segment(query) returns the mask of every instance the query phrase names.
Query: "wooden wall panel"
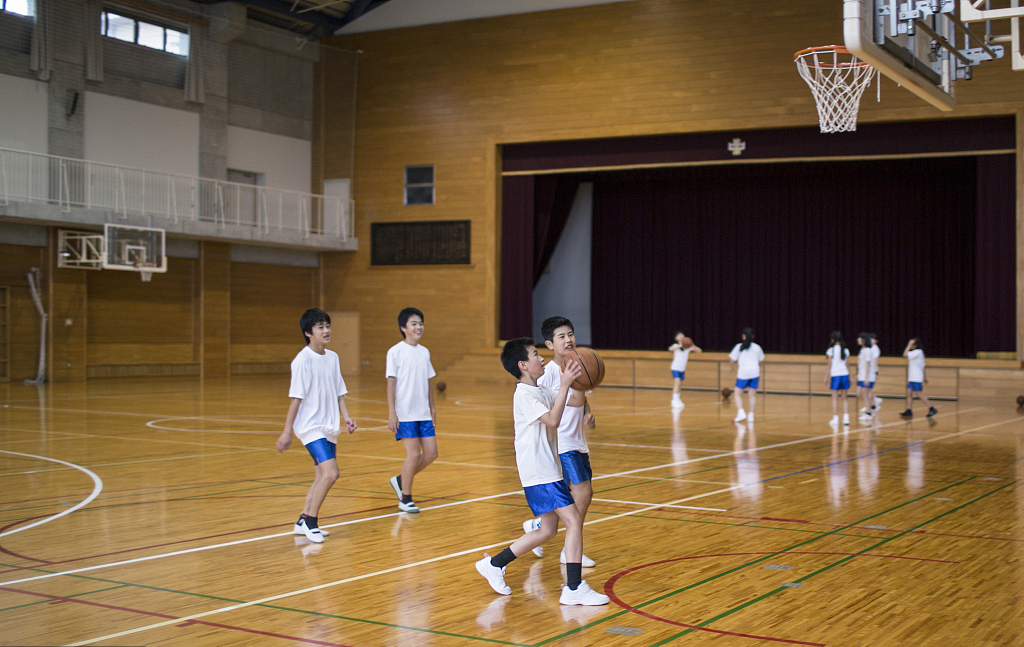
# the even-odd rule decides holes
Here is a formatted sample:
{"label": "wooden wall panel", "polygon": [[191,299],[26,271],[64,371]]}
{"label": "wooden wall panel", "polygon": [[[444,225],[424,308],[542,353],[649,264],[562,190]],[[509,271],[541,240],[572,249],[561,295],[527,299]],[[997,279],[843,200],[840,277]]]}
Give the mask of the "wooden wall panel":
{"label": "wooden wall panel", "polygon": [[[179,351],[173,351],[178,360],[162,356],[159,348],[193,344],[194,339],[193,318],[197,314],[193,298],[193,285],[198,264],[196,260],[173,258],[168,260],[168,273],[154,273],[150,281],[144,283],[138,273],[114,270],[90,271],[86,274],[88,282],[88,340],[90,347],[89,364],[158,364],[197,361],[190,355],[181,359]],[[153,356],[141,361],[116,361],[116,357],[104,353],[101,360],[92,356],[92,347],[120,345],[153,345]]]}
{"label": "wooden wall panel", "polygon": [[[293,347],[292,357],[303,344],[299,321],[301,315],[306,309],[317,306],[318,296],[314,290],[314,281],[317,270],[312,268],[280,266],[261,264],[233,263],[231,269],[231,345],[247,345],[284,344]],[[252,359],[243,355],[236,356],[233,351],[232,362],[248,362]]]}
{"label": "wooden wall panel", "polygon": [[87,275],[94,271],[75,269],[57,269],[58,251],[56,246],[57,228],[49,228],[49,258],[44,275],[48,272],[50,276],[42,290],[49,292],[48,317],[48,330],[47,379],[51,381],[64,381],[85,379],[87,369]]}
{"label": "wooden wall panel", "polygon": [[[354,193],[360,249],[343,270],[343,279],[324,278],[343,286],[331,307],[362,312],[362,353],[371,373],[381,369],[385,350],[398,339],[392,322],[399,308],[415,304],[426,312],[427,328],[424,343],[431,348],[437,366],[443,366],[476,347],[495,346],[499,255],[498,181],[501,170],[496,151],[502,143],[691,132],[722,132],[723,148],[730,138],[729,130],[813,125],[818,121],[811,93],[795,70],[791,53],[808,46],[842,42],[842,16],[837,4],[824,11],[819,0],[797,0],[784,4],[734,0],[700,4],[685,0],[640,0],[351,35],[329,39],[330,45],[361,50],[356,120]],[[977,67],[974,81],[958,83],[958,109],[943,114],[886,79],[882,81],[882,103],[875,103],[873,92],[861,102],[861,123],[1016,113],[1024,107],[1024,85],[1005,59]],[[369,266],[369,226],[372,221],[472,219],[473,265],[466,267],[377,268]],[[402,204],[402,169],[408,164],[435,164],[437,205],[408,207]],[[315,131],[325,152],[347,146],[346,111],[325,110]],[[346,174],[347,161],[324,155],[325,178]],[[331,87],[326,85],[325,105],[332,105]]]}
{"label": "wooden wall panel", "polygon": [[202,331],[200,363],[202,377],[227,377],[230,373],[231,279],[230,244],[201,241],[200,246],[199,277],[200,289],[200,312]]}
{"label": "wooden wall panel", "polygon": [[[10,378],[12,382],[34,378],[37,373],[39,351],[41,319],[32,301],[26,276],[31,267],[47,268],[48,256],[47,248],[18,245],[0,244],[0,284],[10,287]],[[44,272],[44,282],[49,280],[48,273]]]}

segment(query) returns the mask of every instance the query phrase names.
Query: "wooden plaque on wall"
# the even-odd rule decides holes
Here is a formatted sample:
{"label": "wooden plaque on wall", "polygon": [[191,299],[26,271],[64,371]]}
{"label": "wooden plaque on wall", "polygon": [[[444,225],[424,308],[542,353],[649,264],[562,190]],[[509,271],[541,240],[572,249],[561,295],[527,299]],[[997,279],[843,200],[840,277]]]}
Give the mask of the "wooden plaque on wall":
{"label": "wooden plaque on wall", "polygon": [[455,220],[449,221],[393,222],[371,223],[371,265],[419,265],[442,264],[467,264],[471,262],[470,246],[471,220]]}

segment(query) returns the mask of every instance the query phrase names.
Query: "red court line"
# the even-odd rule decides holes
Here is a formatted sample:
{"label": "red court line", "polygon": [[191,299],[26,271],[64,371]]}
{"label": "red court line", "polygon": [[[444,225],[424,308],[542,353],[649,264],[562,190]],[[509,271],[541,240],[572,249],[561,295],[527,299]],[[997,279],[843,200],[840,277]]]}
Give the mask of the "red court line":
{"label": "red court line", "polygon": [[[53,564],[53,562],[33,558],[19,554],[0,546],[0,553],[6,554],[14,557],[20,559],[37,562],[37,563],[47,565]],[[13,522],[4,527],[0,528],[0,534],[10,528],[38,519],[44,518],[45,514],[40,516],[23,519]],[[23,570],[21,567],[17,569],[10,569],[14,571]],[[7,571],[0,571],[1,572],[9,572]]]}
{"label": "red court line", "polygon": [[[653,566],[688,560],[715,557],[748,556],[757,555],[775,555],[775,551],[763,551],[761,552],[750,552],[698,555],[668,559],[641,565],[622,571],[612,576],[605,584],[605,593],[618,605],[630,612],[657,621],[690,629],[724,635],[815,647],[825,647],[825,644],[720,630],[685,623],[661,617],[638,609],[624,602],[614,591],[614,585],[622,577],[636,571]],[[877,554],[815,551],[787,551],[779,555],[800,555],[865,556],[958,564],[956,561]]]}
{"label": "red court line", "polygon": [[[258,527],[194,538],[174,541],[134,548],[57,561],[47,561],[15,554],[8,551],[0,545],[0,553],[6,553],[19,558],[42,563],[48,565],[57,565],[71,563],[91,559],[106,557],[139,551],[165,547],[174,545],[218,538],[227,536],[278,528],[282,527],[282,523],[266,526]],[[397,504],[388,504],[390,505],[349,512],[330,516],[325,519],[333,519],[353,515],[390,509],[394,508]],[[0,574],[12,573],[30,569],[35,567],[20,567],[4,570],[0,570]],[[421,500],[427,502],[449,497],[436,497]],[[27,519],[16,522],[12,525],[29,521]],[[102,509],[98,507],[91,510]]]}
{"label": "red court line", "polygon": [[[78,599],[39,593],[6,587],[0,587],[1,590],[28,595],[47,598],[57,602],[65,603],[70,602],[148,616],[172,620],[179,617],[160,613]],[[327,647],[348,647],[338,643],[334,643],[262,631],[238,626],[215,623],[198,620],[189,620],[175,626],[186,627],[193,624],[197,624],[212,627],[284,639],[302,643],[320,645]]]}

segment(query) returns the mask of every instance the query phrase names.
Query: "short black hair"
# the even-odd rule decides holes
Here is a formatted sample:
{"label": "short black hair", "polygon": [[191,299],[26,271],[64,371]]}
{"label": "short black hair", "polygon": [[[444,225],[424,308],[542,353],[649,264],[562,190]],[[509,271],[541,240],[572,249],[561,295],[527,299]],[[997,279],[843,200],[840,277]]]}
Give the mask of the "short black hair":
{"label": "short black hair", "polygon": [[406,327],[408,320],[413,316],[419,316],[421,321],[425,321],[423,314],[419,309],[412,307],[402,309],[398,316],[398,323],[404,339],[405,334],[402,329]]}
{"label": "short black hair", "polygon": [[574,333],[574,328],[571,321],[564,317],[558,316],[554,316],[544,320],[541,325],[541,331],[543,338],[547,341],[553,341],[553,336],[556,329],[567,325]]}
{"label": "short black hair", "polygon": [[532,346],[536,348],[536,343],[534,339],[529,337],[520,337],[506,342],[502,350],[501,357],[501,361],[504,368],[514,377],[518,380],[522,377],[522,373],[519,367],[519,361],[529,361],[529,353],[528,348]]}
{"label": "short black hair", "polygon": [[310,308],[305,311],[300,318],[300,325],[305,343],[308,345],[310,341],[310,337],[306,335],[312,335],[312,328],[319,323],[324,322],[330,326],[331,321],[330,316],[324,311],[318,308]]}

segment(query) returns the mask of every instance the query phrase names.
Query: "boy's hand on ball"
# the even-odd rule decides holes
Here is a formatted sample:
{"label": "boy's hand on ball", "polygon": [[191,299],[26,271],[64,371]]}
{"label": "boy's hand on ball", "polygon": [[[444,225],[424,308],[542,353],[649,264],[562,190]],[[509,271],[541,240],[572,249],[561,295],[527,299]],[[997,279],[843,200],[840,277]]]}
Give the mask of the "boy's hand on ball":
{"label": "boy's hand on ball", "polygon": [[582,369],[577,361],[570,359],[566,359],[562,368],[560,378],[562,384],[570,384],[576,380],[582,373]]}

